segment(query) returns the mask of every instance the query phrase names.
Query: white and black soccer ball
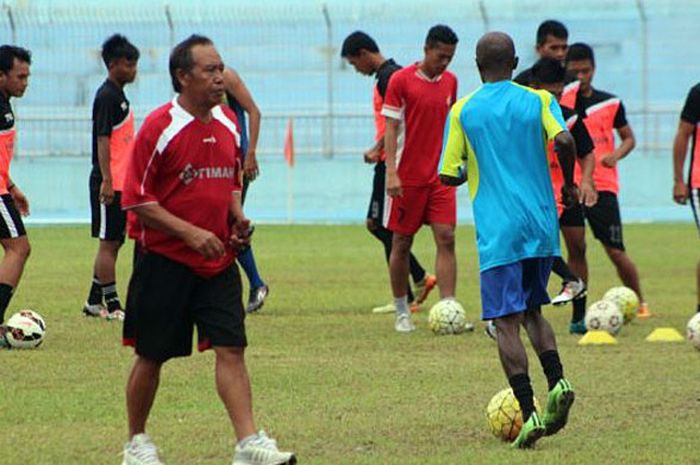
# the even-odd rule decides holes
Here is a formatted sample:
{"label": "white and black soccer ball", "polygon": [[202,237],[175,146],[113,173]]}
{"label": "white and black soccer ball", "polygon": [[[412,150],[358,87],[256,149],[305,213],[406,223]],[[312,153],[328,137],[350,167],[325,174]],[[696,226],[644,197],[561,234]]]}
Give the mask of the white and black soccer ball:
{"label": "white and black soccer ball", "polygon": [[24,349],[36,348],[43,342],[46,332],[46,325],[44,319],[35,311],[24,309],[16,313],[9,318],[5,324],[6,330],[5,338],[11,348]]}
{"label": "white and black soccer ball", "polygon": [[466,319],[465,312],[461,304],[453,299],[446,299],[438,302],[431,308],[428,317],[429,326],[434,333],[440,335],[460,334],[465,331]]}
{"label": "white and black soccer ball", "polygon": [[614,336],[618,334],[623,324],[624,318],[622,313],[617,305],[610,301],[602,300],[593,303],[587,309],[585,317],[585,324],[588,331],[605,331]]}
{"label": "white and black soccer ball", "polygon": [[687,325],[686,336],[688,340],[696,349],[700,350],[700,313],[696,313],[689,321]]}

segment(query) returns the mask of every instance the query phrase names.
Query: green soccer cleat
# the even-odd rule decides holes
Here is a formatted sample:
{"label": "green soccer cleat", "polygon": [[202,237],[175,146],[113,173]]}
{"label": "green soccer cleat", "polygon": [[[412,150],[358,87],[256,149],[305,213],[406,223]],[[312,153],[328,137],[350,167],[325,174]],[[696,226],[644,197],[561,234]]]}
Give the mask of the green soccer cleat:
{"label": "green soccer cleat", "polygon": [[532,448],[535,444],[545,433],[545,427],[543,422],[540,418],[536,411],[533,411],[528,420],[523,425],[517,437],[511,444],[511,448],[527,449]]}
{"label": "green soccer cleat", "polygon": [[586,328],[584,320],[580,320],[575,322],[571,322],[569,326],[569,333],[572,334],[580,334],[582,335],[587,333],[587,328]]}
{"label": "green soccer cleat", "polygon": [[562,378],[549,393],[544,415],[543,420],[546,429],[545,434],[547,436],[555,434],[567,424],[570,409],[575,399],[575,394],[570,384],[567,380]]}

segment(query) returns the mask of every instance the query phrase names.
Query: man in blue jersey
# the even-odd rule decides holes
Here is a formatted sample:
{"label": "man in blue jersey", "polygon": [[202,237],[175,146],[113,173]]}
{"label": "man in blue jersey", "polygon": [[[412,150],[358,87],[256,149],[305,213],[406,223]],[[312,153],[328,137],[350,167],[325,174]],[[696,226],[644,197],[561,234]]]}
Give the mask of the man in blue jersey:
{"label": "man in blue jersey", "polygon": [[[476,61],[484,85],[455,103],[448,116],[439,171],[441,181],[448,185],[458,185],[468,180],[473,207],[481,274],[482,319],[495,321],[500,360],[522,410],[524,425],[512,446],[530,449],[541,436],[554,434],[565,426],[575,396],[570,384],[564,377],[553,330],[541,313],[541,306],[549,302],[546,288],[553,258],[560,255],[556,206],[550,178],[546,141],[553,139],[564,176],[562,195],[564,204],[570,206],[577,200],[577,190],[573,182],[575,143],[565,124],[559,105],[550,93],[519,86],[511,81],[517,60],[512,39],[506,34],[494,32],[484,35],[477,44]],[[534,408],[532,387],[528,374],[527,354],[519,334],[521,324],[525,328],[532,344],[539,357],[549,385],[549,395],[545,411],[541,419]]]}

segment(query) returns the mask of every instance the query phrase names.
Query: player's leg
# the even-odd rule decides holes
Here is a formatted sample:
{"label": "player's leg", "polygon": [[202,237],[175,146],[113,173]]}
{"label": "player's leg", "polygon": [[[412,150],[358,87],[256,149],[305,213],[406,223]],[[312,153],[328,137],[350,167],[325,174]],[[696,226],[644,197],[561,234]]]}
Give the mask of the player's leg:
{"label": "player's leg", "polygon": [[157,392],[162,363],[173,357],[186,356],[191,353],[193,326],[192,319],[186,314],[190,304],[193,287],[199,278],[185,266],[153,253],[141,254],[133,271],[128,290],[126,318],[123,329],[123,343],[134,347],[137,357],[128,380],[126,389],[129,432],[129,440],[124,449],[124,463],[129,465],[145,463],[160,464],[156,448],[145,433],[147,421]]}
{"label": "player's leg", "polygon": [[496,339],[500,361],[513,392],[520,405],[525,423],[520,433],[513,443],[513,447],[530,448],[544,433],[544,427],[534,408],[534,394],[528,373],[528,364],[527,353],[520,337],[520,327],[524,320],[525,299],[522,290],[522,266],[519,262],[489,269],[481,272],[482,320],[493,320],[496,327]]}
{"label": "player's leg", "polygon": [[0,324],[2,324],[13,293],[19,282],[26,262],[30,254],[31,249],[21,217],[10,194],[0,195],[0,243],[4,250],[4,255],[0,263]]}
{"label": "player's leg", "polygon": [[[247,246],[239,252],[237,259],[246,274],[249,284],[249,297],[245,312],[251,313],[255,312],[262,308],[266,299],[269,294],[269,287],[262,279],[258,270],[252,246]],[[245,203],[250,182],[244,176],[242,194],[242,204]]]}
{"label": "player's leg", "polygon": [[587,303],[586,288],[588,281],[588,267],[586,255],[585,227],[583,210],[580,206],[571,214],[575,215],[573,219],[561,228],[564,238],[568,255],[568,263],[573,273],[580,277],[583,281],[584,289],[573,302],[573,308],[571,321],[569,331],[573,334],[582,334],[586,332],[584,320]]}
{"label": "player's leg", "polygon": [[562,366],[557,348],[554,332],[550,324],[542,315],[541,306],[547,304],[549,300],[546,289],[551,267],[551,259],[545,258],[523,260],[523,287],[525,295],[527,310],[524,314],[524,324],[530,340],[539,358],[548,383],[549,393],[543,420],[547,435],[554,434],[566,425],[570,409],[575,397],[574,392],[569,382],[564,379]]}
{"label": "player's leg", "polygon": [[247,344],[244,321],[245,315],[242,302],[242,286],[237,267],[233,266],[213,277],[200,281],[193,295],[190,316],[197,324],[200,351],[212,347],[215,353],[215,376],[217,391],[227,411],[237,439],[236,453],[234,463],[248,464],[287,463],[294,458],[292,453],[278,451],[275,443],[262,433],[257,432],[253,415],[251,386],[244,355]]}
{"label": "player's leg", "polygon": [[437,184],[429,187],[429,197],[426,212],[426,222],[431,225],[437,250],[436,259],[436,267],[437,283],[440,290],[441,299],[454,298],[456,289],[457,267],[455,252],[456,199],[456,188]]}
{"label": "player's leg", "polygon": [[108,317],[111,312],[122,311],[122,307],[118,295],[116,288],[116,263],[122,242],[118,240],[108,240],[100,239],[97,252],[94,263],[93,272],[94,276],[100,284],[101,298],[96,305],[100,306],[103,301],[107,303],[107,314],[102,315],[93,313],[88,311],[88,306],[93,307],[88,296],[88,301],[85,307],[85,314],[89,316],[101,316]]}
{"label": "player's leg", "polygon": [[[690,205],[693,212],[694,217],[699,234],[700,232],[700,189],[691,189],[690,196]],[[700,260],[699,260],[696,267],[696,284],[697,302],[697,306],[696,311],[700,314]]]}
{"label": "player's leg", "polygon": [[586,208],[586,216],[596,238],[602,243],[607,254],[613,264],[623,284],[636,292],[641,303],[638,312],[638,317],[645,318],[651,316],[644,298],[641,288],[639,276],[636,266],[626,252],[623,240],[622,226],[617,196],[608,192],[601,192],[597,203],[592,207]]}
{"label": "player's leg", "polygon": [[409,259],[413,238],[423,222],[424,214],[428,199],[428,192],[426,188],[404,186],[402,197],[386,198],[383,226],[393,232],[392,245],[389,264],[390,279],[396,312],[395,329],[400,332],[409,332],[415,329],[410,317],[409,304],[407,294],[407,285],[409,274]]}

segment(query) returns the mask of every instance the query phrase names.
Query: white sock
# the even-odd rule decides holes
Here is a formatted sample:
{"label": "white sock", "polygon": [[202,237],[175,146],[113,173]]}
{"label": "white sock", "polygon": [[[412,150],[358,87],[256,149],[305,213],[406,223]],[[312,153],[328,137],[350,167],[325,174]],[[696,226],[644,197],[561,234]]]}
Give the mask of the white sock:
{"label": "white sock", "polygon": [[407,298],[407,295],[404,295],[404,296],[396,298],[394,300],[396,311],[397,316],[404,314],[406,315],[409,314],[409,310]]}
{"label": "white sock", "polygon": [[256,433],[246,437],[239,441],[237,445],[241,448],[243,448],[249,443],[254,440],[258,438],[258,433]]}

